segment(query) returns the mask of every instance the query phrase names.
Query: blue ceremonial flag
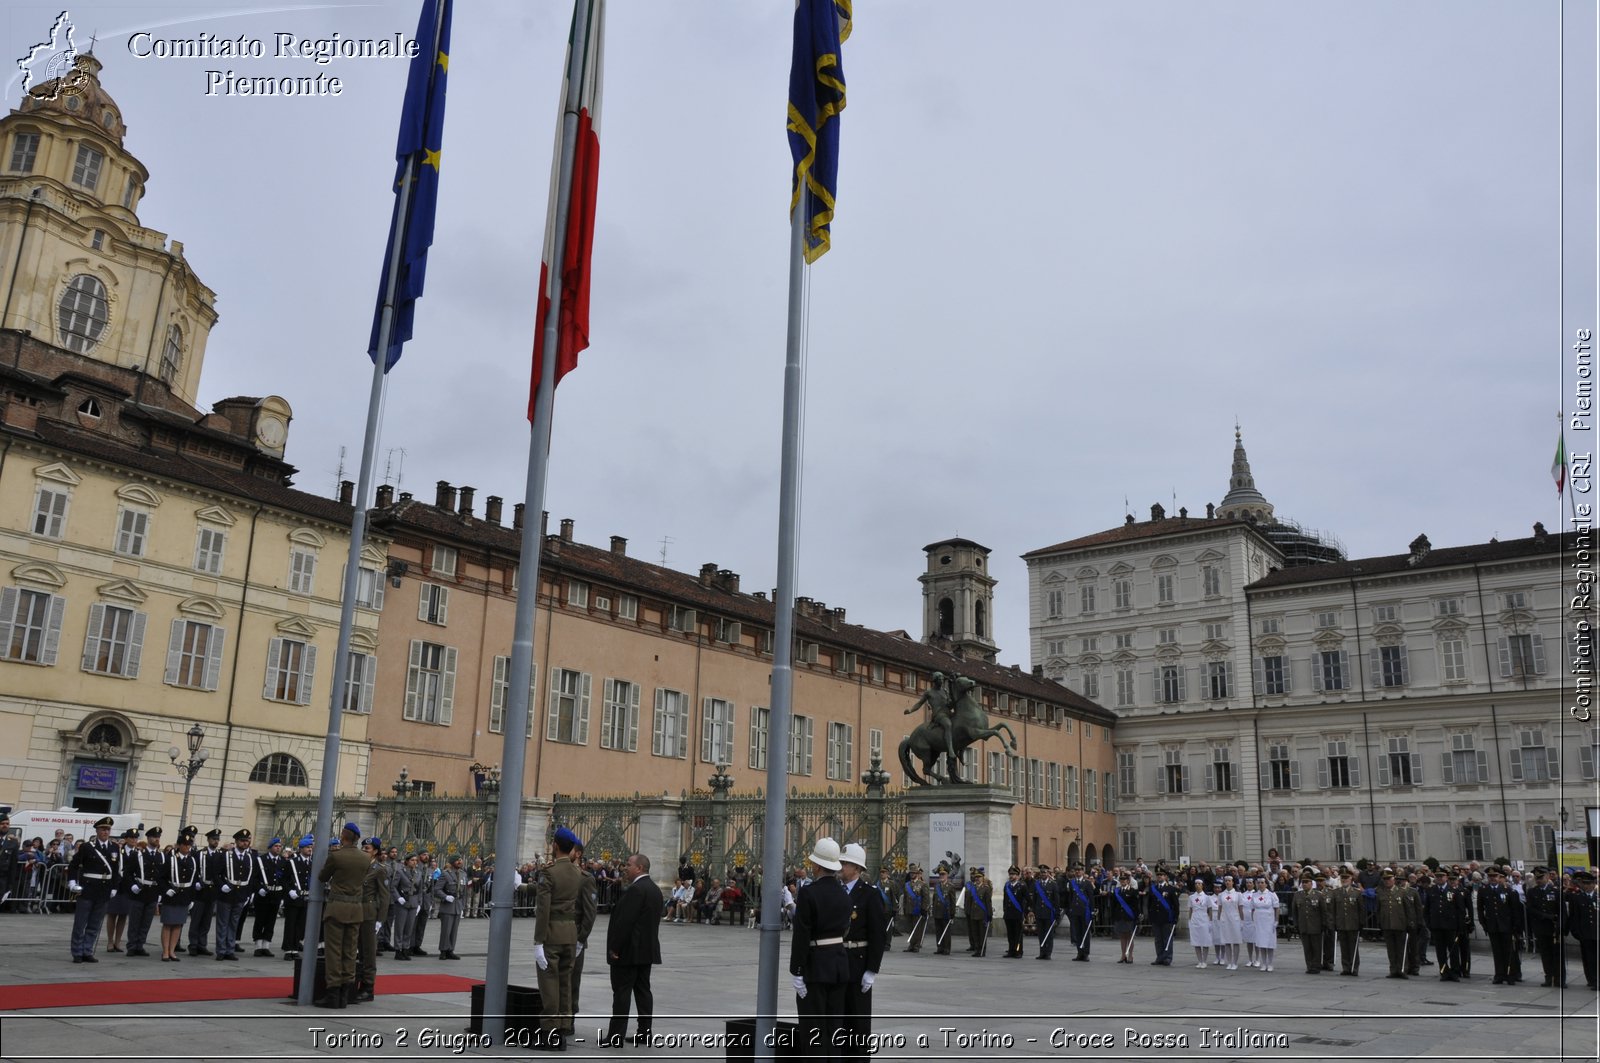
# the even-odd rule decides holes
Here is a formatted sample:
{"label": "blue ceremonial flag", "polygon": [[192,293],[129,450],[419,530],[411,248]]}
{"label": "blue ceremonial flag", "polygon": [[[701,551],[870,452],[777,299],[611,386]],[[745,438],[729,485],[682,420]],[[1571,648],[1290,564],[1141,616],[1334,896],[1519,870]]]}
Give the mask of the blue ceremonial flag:
{"label": "blue ceremonial flag", "polygon": [[[393,296],[393,319],[385,359],[385,373],[399,360],[402,345],[412,337],[415,302],[423,292],[427,253],[433,239],[441,153],[453,0],[424,0],[416,37],[417,53],[411,60],[397,143],[396,198],[369,345],[369,355],[376,359],[384,310],[390,287],[390,265],[399,246],[398,277]],[[405,180],[409,169],[412,176],[408,203]]]}
{"label": "blue ceremonial flag", "polygon": [[801,184],[810,192],[809,213],[805,227],[805,261],[813,262],[830,248],[830,224],[834,214],[839,140],[839,116],[846,104],[844,75],[840,63],[841,42],[849,38],[851,27],[851,0],[798,0],[795,15],[787,130],[795,167],[792,185],[791,215],[801,202]]}

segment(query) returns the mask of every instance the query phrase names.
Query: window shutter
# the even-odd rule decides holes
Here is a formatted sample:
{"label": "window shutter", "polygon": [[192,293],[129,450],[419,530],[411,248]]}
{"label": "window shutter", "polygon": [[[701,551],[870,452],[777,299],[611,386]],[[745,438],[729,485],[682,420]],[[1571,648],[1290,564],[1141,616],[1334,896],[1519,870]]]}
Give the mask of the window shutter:
{"label": "window shutter", "polygon": [[429,585],[425,583],[419,583],[419,596],[418,619],[423,621],[427,621],[429,617]]}
{"label": "window shutter", "polygon": [[1348,651],[1343,650],[1339,651],[1340,690],[1349,690],[1353,687],[1350,668]]}
{"label": "window shutter", "polygon": [[715,751],[714,744],[712,711],[713,699],[709,698],[702,698],[702,714],[701,729],[702,745],[701,756],[702,762],[713,763]]}
{"label": "window shutter", "polygon": [[1560,779],[1560,758],[1559,749],[1553,746],[1545,748],[1548,770],[1548,780],[1555,781]]}
{"label": "window shutter", "polygon": [[1486,751],[1477,751],[1476,756],[1477,782],[1488,782],[1487,755]]}
{"label": "window shutter", "polygon": [[1313,690],[1319,692],[1324,689],[1324,658],[1322,652],[1314,652],[1312,656],[1312,684]]}
{"label": "window shutter", "polygon": [[1209,793],[1215,791],[1215,785],[1216,765],[1208,762],[1205,766],[1205,791]]}
{"label": "window shutter", "polygon": [[450,588],[440,588],[438,599],[437,623],[443,625],[447,623],[448,604],[450,595]]}
{"label": "window shutter", "polygon": [[1454,784],[1453,750],[1447,749],[1441,755],[1441,774],[1442,782],[1446,784]]}
{"label": "window shutter", "polygon": [[1595,746],[1587,744],[1579,747],[1580,766],[1581,776],[1583,780],[1594,780],[1596,776],[1595,767]]}
{"label": "window shutter", "polygon": [[1497,639],[1500,674],[1502,678],[1510,677],[1512,673],[1512,659],[1509,637],[1502,636]]}
{"label": "window shutter", "polygon": [[383,567],[374,570],[374,587],[371,608],[375,611],[381,611],[385,594],[386,575]]}
{"label": "window shutter", "polygon": [[592,676],[585,672],[581,678],[581,685],[577,708],[574,733],[574,739],[577,744],[586,745],[588,740],[589,715],[590,711],[592,684]]}
{"label": "window shutter", "polygon": [[1382,669],[1381,654],[1378,648],[1374,648],[1368,651],[1368,674],[1371,688],[1380,688],[1385,685]]}
{"label": "window shutter", "polygon": [[1514,748],[1510,752],[1510,772],[1511,780],[1515,782],[1523,781],[1522,749]]}
{"label": "window shutter", "polygon": [[1192,792],[1192,788],[1190,774],[1190,768],[1186,765],[1181,768],[1181,772],[1180,793],[1186,793]]}
{"label": "window shutter", "polygon": [[262,698],[271,699],[275,697],[277,687],[283,640],[279,638],[269,639],[268,657]]}
{"label": "window shutter", "polygon": [[654,698],[653,725],[653,752],[659,755],[668,755],[669,751],[665,747],[665,720],[664,691],[657,687]]}
{"label": "window shutter", "polygon": [[641,694],[641,687],[637,684],[630,683],[630,700],[628,712],[626,749],[631,752],[637,751]]}
{"label": "window shutter", "polygon": [[1400,683],[1403,685],[1409,685],[1410,681],[1409,670],[1409,653],[1407,647],[1400,647],[1399,659]]}
{"label": "window shutter", "polygon": [[1167,780],[1168,772],[1166,765],[1162,764],[1157,766],[1156,781],[1156,792],[1159,794],[1166,794],[1168,790]]}
{"label": "window shutter", "polygon": [[1259,789],[1263,791],[1271,790],[1271,769],[1269,763],[1264,761],[1260,764],[1259,773]]}
{"label": "window shutter", "polygon": [[218,688],[226,633],[222,627],[213,625],[210,632],[204,678],[204,690],[213,691]]}
{"label": "window shutter", "polygon": [[[1382,787],[1389,787],[1391,780],[1391,775],[1389,765],[1389,757],[1384,754],[1380,754],[1378,758],[1377,769],[1377,784]],[[1352,785],[1354,785],[1354,779],[1352,776]]]}
{"label": "window shutter", "polygon": [[1350,787],[1355,788],[1360,787],[1360,758],[1356,755],[1351,755],[1348,760],[1349,766]]}
{"label": "window shutter", "polygon": [[[63,596],[52,595],[47,629],[40,660],[42,665],[54,665],[57,660],[61,630],[66,602]],[[9,637],[5,642],[9,645]]]}
{"label": "window shutter", "polygon": [[1282,654],[1281,658],[1283,693],[1286,695],[1292,693],[1293,688],[1292,675],[1293,663],[1291,658],[1286,654]]}
{"label": "window shutter", "polygon": [[1530,638],[1532,653],[1532,666],[1534,674],[1544,675],[1546,667],[1545,659],[1544,642],[1542,635],[1532,634]]}
{"label": "window shutter", "polygon": [[298,703],[302,705],[310,704],[312,696],[317,653],[317,647],[307,642],[304,646],[302,677],[299,689]]}
{"label": "window shutter", "polygon": [[547,740],[556,742],[559,738],[559,718],[561,669],[552,669],[550,676],[550,686],[547,701]]}
{"label": "window shutter", "polygon": [[105,605],[101,603],[91,604],[82,665],[84,670],[93,671],[97,659],[101,632],[103,628]]}
{"label": "window shutter", "polygon": [[837,762],[838,750],[838,728],[834,725],[830,724],[828,728],[826,754],[829,771],[829,778],[833,777],[833,769]]}
{"label": "window shutter", "polygon": [[1254,691],[1257,693],[1265,693],[1265,677],[1264,662],[1260,657],[1252,659],[1252,676]]}
{"label": "window shutter", "polygon": [[1411,779],[1412,785],[1419,786],[1423,784],[1422,757],[1420,753],[1410,753],[1411,771]]}
{"label": "window shutter", "polygon": [[371,714],[375,694],[376,660],[375,656],[366,655],[362,679],[360,695],[360,711],[367,714]]}
{"label": "window shutter", "polygon": [[1290,785],[1291,789],[1298,789],[1300,785],[1299,761],[1290,761]]}
{"label": "window shutter", "polygon": [[733,701],[728,701],[727,706],[727,717],[723,737],[723,745],[720,763],[732,763],[733,757],[733,738],[735,731],[736,710]]}
{"label": "window shutter", "polygon": [[458,656],[458,650],[453,647],[446,647],[444,651],[443,672],[441,683],[441,693],[438,722],[442,725],[451,725],[453,718],[453,702]]}
{"label": "window shutter", "polygon": [[509,691],[507,673],[510,658],[496,655],[494,659],[491,689],[489,729],[493,733],[502,733],[504,729],[504,714]]}
{"label": "window shutter", "polygon": [[805,774],[810,775],[812,771],[813,761],[814,721],[808,716],[805,720],[804,739],[805,758],[804,762]]}
{"label": "window shutter", "polygon": [[680,698],[677,713],[677,737],[676,756],[681,759],[686,759],[687,753],[687,719],[689,710],[687,698]]}
{"label": "window shutter", "polygon": [[0,659],[9,659],[12,633],[19,595],[18,589],[9,587],[0,591]]}
{"label": "window shutter", "polygon": [[424,643],[420,640],[410,640],[406,693],[402,717],[407,720],[415,720],[419,717],[418,706],[422,656]]}
{"label": "window shutter", "polygon": [[166,669],[163,682],[170,685],[178,684],[181,658],[181,650],[187,621],[179,620],[173,620],[170,629],[169,648],[166,660]]}
{"label": "window shutter", "polygon": [[1328,789],[1330,786],[1330,778],[1329,763],[1327,757],[1319,757],[1317,761],[1318,771],[1318,786],[1322,789]]}
{"label": "window shutter", "polygon": [[148,618],[147,613],[135,611],[132,615],[131,631],[128,652],[123,675],[130,678],[138,677],[146,625]]}

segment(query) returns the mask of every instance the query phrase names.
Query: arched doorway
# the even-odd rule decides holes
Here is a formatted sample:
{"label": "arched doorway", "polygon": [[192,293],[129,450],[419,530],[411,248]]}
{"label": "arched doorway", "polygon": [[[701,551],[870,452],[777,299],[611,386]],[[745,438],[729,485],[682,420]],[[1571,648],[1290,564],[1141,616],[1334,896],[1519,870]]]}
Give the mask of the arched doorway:
{"label": "arched doorway", "polygon": [[1068,846],[1066,865],[1069,869],[1078,863],[1080,859],[1080,850],[1078,842],[1074,841]]}
{"label": "arched doorway", "polygon": [[128,812],[126,801],[133,788],[132,778],[137,757],[149,740],[140,741],[129,721],[117,714],[101,713],[86,718],[77,730],[62,733],[65,770],[60,802],[81,812],[116,814]]}
{"label": "arched doorway", "polygon": [[1114,868],[1116,864],[1116,858],[1113,846],[1108,843],[1101,848],[1101,858],[1104,864],[1108,868]]}
{"label": "arched doorway", "polygon": [[1086,866],[1093,866],[1097,861],[1097,847],[1092,843],[1087,845],[1085,852],[1085,862]]}

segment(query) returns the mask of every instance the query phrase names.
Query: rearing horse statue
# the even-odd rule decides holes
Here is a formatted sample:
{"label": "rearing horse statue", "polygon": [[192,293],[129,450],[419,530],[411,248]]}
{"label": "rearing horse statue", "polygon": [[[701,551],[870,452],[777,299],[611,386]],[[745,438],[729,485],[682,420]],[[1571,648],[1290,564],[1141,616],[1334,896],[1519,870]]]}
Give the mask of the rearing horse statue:
{"label": "rearing horse statue", "polygon": [[[946,743],[944,729],[926,722],[917,726],[899,745],[899,759],[907,778],[920,785],[932,785],[932,781],[926,777],[941,754],[946,757],[945,782],[950,783],[964,783],[959,773],[960,758],[968,747],[1004,733],[1008,737],[1010,750],[1017,750],[1016,737],[1006,722],[999,721],[991,725],[976,693],[976,680],[961,675],[954,682],[955,698],[948,708],[947,724],[954,738],[948,747]],[[921,760],[923,774],[919,774],[912,764],[913,755]]]}

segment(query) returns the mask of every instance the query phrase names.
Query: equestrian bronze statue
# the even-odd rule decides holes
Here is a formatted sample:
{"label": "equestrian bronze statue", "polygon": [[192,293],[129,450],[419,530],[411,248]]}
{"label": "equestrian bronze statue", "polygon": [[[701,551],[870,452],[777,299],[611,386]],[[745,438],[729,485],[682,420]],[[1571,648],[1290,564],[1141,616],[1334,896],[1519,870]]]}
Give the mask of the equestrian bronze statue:
{"label": "equestrian bronze statue", "polygon": [[[961,758],[967,748],[1004,732],[1011,750],[1017,750],[1016,737],[1006,722],[999,721],[991,725],[976,690],[976,680],[958,675],[947,688],[945,676],[934,672],[931,687],[905,713],[910,714],[927,705],[931,711],[931,719],[917,726],[899,745],[899,759],[907,778],[918,785],[932,785],[935,780],[931,771],[941,755],[945,758],[946,769],[943,782],[964,783],[959,771]],[[913,755],[922,762],[922,775],[913,766]]]}

